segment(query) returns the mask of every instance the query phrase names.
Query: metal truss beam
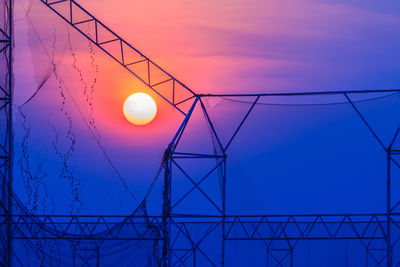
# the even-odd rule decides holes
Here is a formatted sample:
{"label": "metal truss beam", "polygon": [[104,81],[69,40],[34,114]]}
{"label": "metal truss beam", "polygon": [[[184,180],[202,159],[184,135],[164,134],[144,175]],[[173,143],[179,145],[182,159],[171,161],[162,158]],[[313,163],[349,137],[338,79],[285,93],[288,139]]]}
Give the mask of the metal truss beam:
{"label": "metal truss beam", "polygon": [[[224,235],[225,240],[319,240],[362,239],[366,240],[375,239],[385,239],[386,214],[307,214],[303,215],[246,215],[224,216],[194,215],[171,215],[171,220],[182,229],[186,225],[216,225],[221,224],[221,219],[225,217],[226,231]],[[15,239],[65,239],[134,240],[162,240],[162,236],[155,238],[149,235],[154,235],[153,230],[162,225],[162,216],[137,216],[87,215],[21,215],[13,214],[12,230]],[[400,231],[400,213],[392,213],[392,223]],[[121,227],[131,227],[132,231],[127,236]],[[0,224],[5,222],[6,216],[2,215],[0,219]],[[24,234],[28,228],[29,235]],[[140,232],[138,228],[145,229]]]}
{"label": "metal truss beam", "polygon": [[[85,239],[90,240],[147,240],[163,240],[163,266],[185,266],[191,258],[195,264],[197,257],[202,257],[212,266],[225,266],[225,243],[243,240],[262,241],[265,245],[268,253],[276,262],[277,266],[282,266],[282,261],[290,258],[290,265],[293,264],[292,250],[300,240],[332,240],[353,239],[360,240],[366,251],[367,257],[371,257],[376,266],[380,266],[386,259],[386,266],[393,267],[393,245],[399,241],[399,214],[393,212],[399,203],[391,205],[391,163],[400,168],[394,156],[400,152],[391,148],[400,131],[396,132],[390,145],[385,145],[366,120],[350,97],[354,94],[387,93],[399,93],[400,89],[382,90],[357,90],[246,94],[197,94],[175,78],[107,27],[74,0],[40,0],[48,7],[166,101],[182,113],[185,117],[176,134],[166,150],[164,157],[164,191],[163,216],[129,217],[121,218],[113,216],[36,216],[13,215],[8,224],[12,223],[13,237],[17,239],[46,239],[51,238],[73,240]],[[305,96],[321,96],[324,95],[343,95],[387,154],[387,210],[384,214],[312,215],[299,215],[231,216],[226,214],[226,171],[227,151],[252,112],[255,105],[264,97]],[[252,97],[251,106],[227,143],[223,144],[216,131],[213,123],[202,100],[213,97]],[[210,131],[218,149],[214,154],[204,154],[193,151],[175,151],[184,133],[193,111],[198,103],[206,118]],[[179,214],[174,210],[195,190],[199,191],[206,201],[215,208],[216,215],[207,214],[199,215]],[[177,161],[179,159],[197,160],[202,159],[214,159],[216,164],[199,180],[194,180]],[[217,204],[201,186],[204,179],[211,179],[210,174],[217,170],[220,178],[221,202]],[[193,186],[179,198],[172,194],[174,171],[179,171]],[[217,234],[220,241],[221,252],[217,258],[212,258],[203,245],[205,239],[212,234]],[[201,226],[205,229],[202,234],[194,236],[191,230],[192,226]],[[277,248],[272,245],[281,241],[286,242],[284,248]],[[386,247],[375,247],[375,241],[384,241]],[[384,257],[376,257],[375,250],[386,252]],[[155,237],[150,229],[161,229],[161,233]],[[276,251],[284,251],[284,257],[275,257]],[[126,233],[120,229],[128,225],[132,231]],[[6,214],[0,221],[6,223],[11,214]],[[182,105],[190,101],[192,105]],[[182,242],[187,245],[180,248]]]}
{"label": "metal truss beam", "polygon": [[267,93],[237,94],[200,94],[199,97],[256,97],[261,96],[259,97],[278,96],[313,96],[330,95],[334,95],[357,94],[380,93],[399,93],[400,89],[378,89],[376,90],[347,90],[317,91],[287,92]]}
{"label": "metal truss beam", "polygon": [[137,216],[93,216],[81,215],[77,216],[73,215],[17,215],[13,214],[12,233],[14,239],[30,239],[34,240],[39,239],[82,240],[162,240],[158,231],[161,221],[161,217]]}
{"label": "metal truss beam", "polygon": [[186,115],[187,110],[181,105],[195,96],[195,93],[188,87],[133,46],[105,25],[74,0],[39,0],[61,17],[65,21],[121,65],[149,88],[174,107],[183,114]]}
{"label": "metal truss beam", "polygon": [[0,200],[0,261],[8,266],[11,266],[12,242],[11,226],[12,224],[12,163],[12,118],[13,76],[12,72],[13,50],[13,0],[5,0],[2,4],[4,8],[2,10],[5,14],[0,14],[1,18],[0,25],[0,61],[1,69],[6,72],[1,74],[3,77],[0,87],[0,117],[1,121],[0,128]]}
{"label": "metal truss beam", "polygon": [[[224,222],[225,226],[224,237],[225,242],[252,241],[262,241],[267,249],[268,257],[275,261],[283,261],[292,254],[294,248],[300,241],[309,240],[359,240],[370,258],[374,259],[373,251],[378,249],[373,242],[386,240],[388,234],[385,230],[386,220],[386,214],[329,214],[323,215],[314,214],[298,215],[218,216],[184,215],[170,217],[171,241],[171,247],[169,251],[169,266],[185,266],[197,256],[204,257],[211,266],[220,266],[220,258],[208,255],[207,250],[203,245],[203,241],[220,230]],[[51,240],[55,239],[75,241],[99,241],[124,240],[137,241],[141,240],[154,241],[161,241],[165,238],[156,230],[163,227],[163,216],[133,216],[129,217],[104,215],[98,216],[81,215],[77,216],[67,215],[17,215],[13,214],[13,238],[17,240]],[[391,215],[397,233],[400,233],[400,214],[396,213]],[[279,258],[273,254],[284,249],[287,253],[286,257]],[[280,241],[288,242],[288,248],[280,248],[274,245]],[[200,234],[192,235],[191,229],[206,229]],[[190,246],[180,249],[178,243],[182,243],[183,238]],[[375,257],[376,262],[383,261]],[[124,228],[130,230],[124,232]],[[397,242],[400,235],[397,234]]]}
{"label": "metal truss beam", "polygon": [[[349,239],[368,240],[377,239],[386,240],[386,234],[385,230],[386,222],[386,214],[330,214],[324,215],[313,214],[309,215],[295,215],[233,216],[228,216],[226,222],[229,226],[225,236],[225,240],[291,240],[295,241],[300,240],[332,240]],[[397,223],[400,218],[399,214],[397,214]]]}
{"label": "metal truss beam", "polygon": [[[285,257],[289,255],[293,265],[292,252],[298,240],[329,240],[352,239],[360,240],[374,264],[378,266],[386,258],[386,266],[393,266],[393,247],[399,240],[398,214],[393,212],[396,207],[400,205],[400,200],[396,205],[391,205],[391,185],[390,181],[391,171],[391,161],[398,167],[397,160],[392,156],[399,151],[391,149],[397,138],[400,128],[396,132],[390,144],[384,144],[357,107],[356,103],[349,96],[356,94],[391,93],[400,93],[400,88],[392,90],[367,90],[357,91],[353,90],[339,91],[309,92],[281,93],[252,94],[198,95],[191,108],[169,146],[166,156],[168,162],[165,166],[168,177],[165,181],[165,189],[170,192],[173,184],[173,171],[180,173],[193,185],[181,196],[171,196],[171,194],[164,194],[164,205],[168,207],[168,212],[164,221],[168,223],[170,231],[163,236],[168,240],[167,245],[169,253],[164,266],[173,266],[184,261],[199,245],[193,245],[187,249],[186,254],[175,262],[171,259],[174,249],[174,245],[171,241],[173,235],[183,234],[181,227],[177,227],[176,219],[172,216],[183,215],[175,211],[177,206],[186,200],[188,195],[197,190],[204,196],[205,202],[212,205],[218,213],[213,224],[221,227],[212,228],[222,233],[222,258],[213,264],[224,266],[225,242],[245,240],[263,241],[267,245],[269,254],[274,251],[269,244],[276,242],[285,241],[289,245],[283,249],[288,253]],[[206,191],[202,190],[201,185],[217,169],[223,164],[222,170],[226,169],[227,150],[236,137],[250,115],[254,107],[264,97],[297,96],[317,96],[319,95],[341,95],[353,109],[387,155],[387,209],[385,214],[355,215],[334,215],[276,216],[228,216],[225,211],[225,204],[226,200],[225,191],[226,171],[220,172],[222,180],[221,189],[221,204],[215,203]],[[253,98],[249,103],[250,107],[226,144],[222,144],[202,99],[213,97],[222,97]],[[194,109],[199,102],[204,114],[213,139],[220,151],[213,154],[205,154],[189,151],[176,150],[184,133]],[[176,159],[197,160],[208,159],[215,159],[216,163],[213,168],[208,167],[206,175],[196,180],[188,174],[184,167],[176,161]],[[370,246],[376,245],[376,241],[384,241],[385,247],[379,243],[379,249]],[[376,257],[376,252],[386,251],[385,257]],[[203,220],[211,214],[203,215]],[[170,225],[175,226],[175,234]],[[182,222],[182,225],[186,225],[190,222]],[[193,240],[190,244],[197,244]]]}

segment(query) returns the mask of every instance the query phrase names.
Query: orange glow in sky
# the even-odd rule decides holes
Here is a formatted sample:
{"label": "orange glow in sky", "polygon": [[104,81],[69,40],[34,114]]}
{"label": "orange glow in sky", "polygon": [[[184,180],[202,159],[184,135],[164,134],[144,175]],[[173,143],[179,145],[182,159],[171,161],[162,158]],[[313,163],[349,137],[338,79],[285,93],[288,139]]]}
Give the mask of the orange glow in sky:
{"label": "orange glow in sky", "polygon": [[[197,93],[250,93],[272,91],[336,89],[344,84],[351,89],[364,88],[372,82],[365,78],[377,73],[373,66],[379,69],[391,58],[378,52],[389,50],[380,40],[378,28],[371,22],[380,20],[381,28],[391,29],[390,25],[399,25],[399,18],[393,14],[370,10],[353,5],[334,4],[309,0],[301,1],[285,1],[233,0],[228,3],[211,1],[142,1],[120,0],[112,2],[105,0],[80,0],[80,4],[127,41]],[[103,134],[117,137],[120,142],[135,140],[140,144],[157,142],[157,137],[175,132],[184,117],[161,98],[125,70],[107,55],[95,47],[95,55],[90,54],[87,40],[64,22],[39,1],[33,1],[30,14],[41,37],[41,42],[34,35],[34,31],[26,20],[18,20],[16,27],[16,84],[18,89],[15,97],[17,104],[23,103],[33,92],[45,74],[46,68],[42,73],[36,62],[48,67],[48,57],[39,45],[43,42],[51,53],[53,38],[56,34],[56,59],[58,71],[61,77],[68,82],[68,87],[78,103],[83,102],[81,108],[96,119],[96,124]],[[125,100],[136,91],[149,94],[157,104],[157,115],[147,127],[135,127],[126,120],[121,110]],[[59,95],[56,91],[57,84],[53,77],[46,85],[49,89],[38,94],[34,99],[44,105],[58,107]],[[92,102],[93,111],[84,106],[87,96],[82,95],[85,86],[73,65],[81,69],[86,81],[96,80]],[[21,3],[28,9],[29,1],[23,1],[15,5],[20,18],[25,17]],[[67,32],[76,57],[76,62],[71,57],[68,45]],[[95,60],[97,70],[90,64],[92,56]],[[376,34],[372,43],[368,36]],[[376,62],[365,66],[364,61]],[[359,49],[359,44],[370,44]],[[393,32],[388,32],[388,36],[396,36]],[[381,81],[389,81],[382,76]],[[389,84],[381,87],[394,87]]]}

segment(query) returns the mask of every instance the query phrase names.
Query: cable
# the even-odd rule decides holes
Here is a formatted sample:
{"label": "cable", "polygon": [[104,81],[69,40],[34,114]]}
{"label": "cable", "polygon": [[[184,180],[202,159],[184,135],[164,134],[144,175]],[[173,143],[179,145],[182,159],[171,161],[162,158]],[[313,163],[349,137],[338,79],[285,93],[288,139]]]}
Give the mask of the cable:
{"label": "cable", "polygon": [[165,156],[164,156],[161,163],[153,180],[151,184],[142,201],[143,204],[145,200],[146,201],[154,187],[157,181],[160,176],[161,172],[164,168],[164,164],[166,160]]}
{"label": "cable", "polygon": [[[72,95],[68,87],[60,75],[59,77],[60,79],[74,105],[81,117],[88,129],[92,136],[95,140],[101,151],[102,151],[103,155],[110,166],[128,192],[138,205],[140,205],[140,204],[137,199],[131,191],[128,186],[125,180],[121,175],[120,173],[111,159],[108,155],[105,149],[102,145],[100,141],[97,137],[93,130],[90,126]],[[34,30],[34,32],[46,54],[50,60],[54,65],[54,62],[42,40],[34,24],[31,19],[29,14],[25,15],[27,16],[29,22]],[[20,1],[20,3],[23,8],[25,12],[27,12],[25,7],[21,1],[21,0]]]}
{"label": "cable", "polygon": [[[256,103],[256,105],[275,106],[323,106],[340,105],[349,104],[349,101],[346,102],[342,102],[319,103],[313,103],[299,104],[279,103],[269,103],[261,102]],[[353,101],[353,103],[369,102],[389,97],[400,94],[400,92],[396,92],[383,96],[377,97],[359,100]],[[220,97],[223,99],[227,101],[241,103],[249,104],[253,104],[253,102],[252,101],[248,101],[233,99],[225,97]]]}

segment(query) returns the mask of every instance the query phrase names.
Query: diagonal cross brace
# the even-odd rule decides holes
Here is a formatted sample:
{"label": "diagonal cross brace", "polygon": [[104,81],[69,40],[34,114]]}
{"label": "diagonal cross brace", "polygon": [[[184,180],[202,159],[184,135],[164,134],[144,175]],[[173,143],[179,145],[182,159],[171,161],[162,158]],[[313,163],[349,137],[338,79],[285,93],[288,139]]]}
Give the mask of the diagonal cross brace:
{"label": "diagonal cross brace", "polygon": [[[149,88],[184,115],[187,113],[177,106],[181,104],[175,99],[176,91],[179,90],[183,93],[190,96],[190,98],[196,95],[192,90],[149,58],[118,35],[90,13],[74,0],[61,0],[59,1],[39,0],[43,3],[84,36],[121,65]],[[144,75],[140,75],[137,70],[133,70],[132,66],[140,63],[144,63],[148,65]],[[152,74],[151,68],[165,77],[160,81],[151,84]],[[161,93],[157,86],[163,84],[168,84],[169,88],[168,89],[173,95],[169,96],[164,93]],[[94,36],[84,31],[82,25],[89,25],[94,24],[95,31]],[[126,55],[129,52],[135,55],[141,59],[136,62],[129,62],[129,61]],[[100,32],[100,28],[108,35],[113,37],[103,41],[99,39]],[[76,13],[83,14],[87,19],[76,21],[74,21],[74,14]],[[104,44],[116,43],[120,48],[118,51],[114,51]],[[66,3],[70,5],[67,5],[68,12],[60,12],[57,7]]]}

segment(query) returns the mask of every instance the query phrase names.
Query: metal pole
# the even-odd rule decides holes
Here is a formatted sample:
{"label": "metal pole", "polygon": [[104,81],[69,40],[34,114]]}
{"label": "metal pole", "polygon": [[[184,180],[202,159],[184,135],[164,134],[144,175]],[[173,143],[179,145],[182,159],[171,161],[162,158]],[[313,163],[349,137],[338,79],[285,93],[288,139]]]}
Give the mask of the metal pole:
{"label": "metal pole", "polygon": [[225,265],[225,232],[226,210],[226,155],[224,161],[223,166],[222,185],[222,209],[223,213],[222,218],[222,245],[221,266],[224,267]]}
{"label": "metal pole", "polygon": [[193,251],[193,267],[196,267],[196,260],[197,262],[196,255],[196,247]]}
{"label": "metal pole", "polygon": [[294,247],[290,246],[290,266],[293,267],[294,266],[293,263],[294,265],[293,254],[293,248]]}
{"label": "metal pole", "polygon": [[387,267],[392,267],[392,254],[391,233],[391,151],[390,147],[387,151],[387,185],[386,183],[387,189],[387,203],[386,209],[387,217],[386,222],[387,220],[386,228],[387,226],[387,241],[386,239],[387,247]]}
{"label": "metal pole", "polygon": [[8,201],[7,206],[7,244],[7,262],[8,266],[12,266],[12,261],[11,257],[12,251],[12,213],[12,187],[13,179],[12,175],[13,153],[13,136],[12,138],[13,130],[12,132],[13,127],[12,118],[13,118],[12,111],[13,84],[12,78],[13,76],[12,68],[13,56],[13,0],[9,0],[9,19],[8,23],[9,29],[9,39],[8,72],[9,100],[8,127],[7,131],[8,137],[8,160],[7,173],[8,171],[7,188]]}
{"label": "metal pole", "polygon": [[171,151],[169,147],[164,156],[164,172],[165,170],[164,177],[163,208],[162,230],[163,234],[163,240],[162,263],[162,267],[170,267],[170,222],[169,224],[171,209],[171,175],[170,177],[171,172],[170,167],[171,167],[170,162]]}
{"label": "metal pole", "polygon": [[96,245],[97,260],[97,267],[100,267],[100,250],[99,246]]}

